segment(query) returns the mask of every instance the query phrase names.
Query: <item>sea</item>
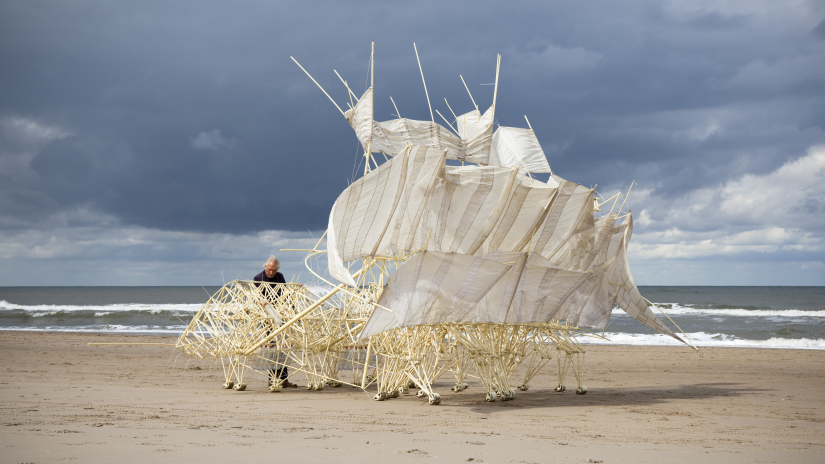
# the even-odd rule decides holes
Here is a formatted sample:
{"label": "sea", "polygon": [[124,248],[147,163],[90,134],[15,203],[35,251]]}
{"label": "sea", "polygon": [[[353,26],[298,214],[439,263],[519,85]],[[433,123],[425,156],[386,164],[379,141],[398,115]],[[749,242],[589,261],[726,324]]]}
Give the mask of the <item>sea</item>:
{"label": "sea", "polygon": [[[787,349],[825,349],[825,287],[691,286],[641,286],[640,291],[673,321],[665,321],[671,327],[678,326],[695,345],[701,347],[741,347]],[[221,287],[119,287],[0,287],[0,330],[179,335],[200,308]],[[673,338],[659,334],[635,321],[616,307],[604,332],[596,332],[606,338],[585,338],[584,343],[634,345],[680,345]]]}

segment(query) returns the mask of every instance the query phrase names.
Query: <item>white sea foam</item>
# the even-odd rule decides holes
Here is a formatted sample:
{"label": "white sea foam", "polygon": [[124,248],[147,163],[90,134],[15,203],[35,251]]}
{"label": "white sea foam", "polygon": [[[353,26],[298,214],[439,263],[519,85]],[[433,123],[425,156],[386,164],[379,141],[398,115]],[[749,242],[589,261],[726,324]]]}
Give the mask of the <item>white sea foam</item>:
{"label": "white sea foam", "polygon": [[2,330],[14,331],[59,332],[88,333],[118,333],[141,334],[151,334],[180,335],[186,327],[185,325],[160,327],[146,325],[136,326],[111,325],[97,325],[93,326],[58,326],[36,327],[29,327],[17,326],[3,327]]}
{"label": "white sea foam", "polygon": [[313,293],[319,296],[323,296],[330,292],[334,288],[329,286],[323,285],[308,284],[304,286]]}
{"label": "white sea foam", "polygon": [[[740,309],[736,308],[728,309],[720,309],[698,308],[669,303],[662,303],[658,304],[664,313],[670,316],[681,315],[715,317],[721,316],[744,317],[804,317],[821,318],[825,317],[825,310],[817,310],[809,311],[793,309],[781,310],[762,310]],[[627,315],[619,309],[614,309],[613,315]],[[660,306],[670,305],[670,308]],[[653,312],[658,313],[654,307]]]}
{"label": "white sea foam", "polygon": [[0,303],[0,311],[5,310],[20,310],[28,312],[35,312],[34,316],[56,315],[60,312],[93,311],[98,312],[150,312],[155,314],[165,311],[196,312],[204,305],[200,304],[140,304],[136,303],[132,304],[92,305],[24,305],[12,303],[2,300]]}
{"label": "white sea foam", "polygon": [[46,312],[36,313],[32,314],[32,317],[39,317],[55,315],[59,314],[60,311],[50,311]]}
{"label": "white sea foam", "polygon": [[[765,348],[782,349],[804,349],[821,350],[825,349],[825,339],[803,339],[772,338],[765,340],[740,339],[726,334],[711,334],[703,332],[688,333],[689,338],[697,347]],[[160,327],[153,325],[145,325],[129,326],[113,325],[63,326],[31,327],[14,326],[1,328],[1,330],[96,333],[151,334],[166,335],[180,335],[187,326],[179,325]],[[581,344],[653,346],[686,346],[676,340],[668,336],[660,334],[645,334],[611,333],[607,332],[605,336],[608,340],[586,337],[580,338]]]}
{"label": "white sea foam", "polygon": [[[803,349],[825,349],[825,339],[814,339],[804,338],[796,339],[778,338],[774,337],[766,340],[743,339],[722,333],[711,334],[702,332],[686,334],[697,347],[725,347]],[[609,333],[604,335],[608,340],[585,337],[579,340],[585,344],[645,345],[650,346],[684,346],[683,344],[669,336],[661,334],[647,334]]]}

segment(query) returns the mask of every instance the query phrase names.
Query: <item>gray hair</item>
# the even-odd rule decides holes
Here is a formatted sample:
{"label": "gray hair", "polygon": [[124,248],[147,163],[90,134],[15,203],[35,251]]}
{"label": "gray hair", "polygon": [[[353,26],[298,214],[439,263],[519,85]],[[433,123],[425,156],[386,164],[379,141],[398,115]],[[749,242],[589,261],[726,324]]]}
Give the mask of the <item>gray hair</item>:
{"label": "gray hair", "polygon": [[268,259],[264,262],[264,267],[271,262],[275,265],[277,272],[280,268],[280,263],[278,259],[275,255],[270,255]]}

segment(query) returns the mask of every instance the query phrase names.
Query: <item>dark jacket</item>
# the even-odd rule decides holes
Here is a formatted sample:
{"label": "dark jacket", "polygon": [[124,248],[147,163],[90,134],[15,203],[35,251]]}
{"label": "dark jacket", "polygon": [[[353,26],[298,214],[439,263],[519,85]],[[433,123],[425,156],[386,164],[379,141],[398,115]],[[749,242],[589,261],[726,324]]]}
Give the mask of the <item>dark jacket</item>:
{"label": "dark jacket", "polygon": [[276,272],[274,278],[270,279],[266,274],[264,270],[258,274],[252,279],[256,286],[260,286],[259,282],[276,283],[286,283],[284,277],[280,272]]}

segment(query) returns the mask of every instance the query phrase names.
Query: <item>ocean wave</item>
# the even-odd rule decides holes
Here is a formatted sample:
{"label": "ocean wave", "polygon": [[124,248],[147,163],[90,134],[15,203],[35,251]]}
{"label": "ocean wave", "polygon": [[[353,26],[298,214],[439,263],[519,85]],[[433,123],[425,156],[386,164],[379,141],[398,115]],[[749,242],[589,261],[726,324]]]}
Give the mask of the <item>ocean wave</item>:
{"label": "ocean wave", "polygon": [[335,287],[331,287],[324,285],[307,284],[303,286],[305,287],[313,293],[319,296],[323,296],[330,292]]}
{"label": "ocean wave", "polygon": [[63,332],[86,333],[113,333],[136,334],[181,335],[187,326],[171,326],[161,327],[149,325],[139,326],[114,325],[72,326],[73,327],[63,326],[30,327],[24,326],[18,326],[2,327],[1,329],[5,331],[46,332]]}
{"label": "ocean wave", "polygon": [[30,316],[34,317],[40,317],[56,315],[60,313],[60,311],[51,311],[47,312],[35,313]]}
{"label": "ocean wave", "polygon": [[[703,332],[687,333],[690,340],[698,347],[724,347],[802,349],[825,349],[825,339],[819,339],[801,338],[793,339],[772,337],[766,340],[760,340],[744,339],[721,333],[710,334]],[[681,342],[662,334],[647,334],[609,333],[604,335],[608,340],[587,337],[579,340],[584,344],[606,344],[652,346],[684,346]]]}
{"label": "ocean wave", "polygon": [[[791,339],[775,337],[764,340],[744,339],[721,333],[712,334],[703,332],[696,332],[687,334],[691,341],[698,347],[760,348],[775,349],[794,349],[825,350],[825,339],[813,339],[807,338]],[[36,332],[112,333],[129,334],[179,335],[186,329],[185,325],[164,326],[148,325],[140,325],[132,326],[109,324],[110,325],[66,326],[54,326],[36,327],[18,326],[2,327],[2,330]],[[686,346],[671,337],[661,334],[646,334],[612,333],[608,332],[604,335],[608,340],[588,337],[578,338],[583,345],[622,345],[645,346]]]}
{"label": "ocean wave", "polygon": [[[814,310],[808,311],[795,309],[777,310],[734,308],[717,309],[713,308],[700,308],[680,305],[676,303],[657,303],[657,306],[665,313],[670,316],[681,315],[715,317],[721,316],[744,317],[804,317],[821,318],[825,317],[825,310]],[[614,309],[613,315],[627,315],[619,309]],[[653,308],[654,313],[659,313]]]}
{"label": "ocean wave", "polygon": [[0,311],[9,311],[14,310],[38,313],[42,315],[54,315],[60,312],[92,311],[97,312],[146,312],[154,314],[158,314],[162,312],[180,312],[195,313],[204,305],[200,303],[196,304],[147,304],[135,303],[103,305],[23,305],[8,302],[4,300],[0,300]]}

